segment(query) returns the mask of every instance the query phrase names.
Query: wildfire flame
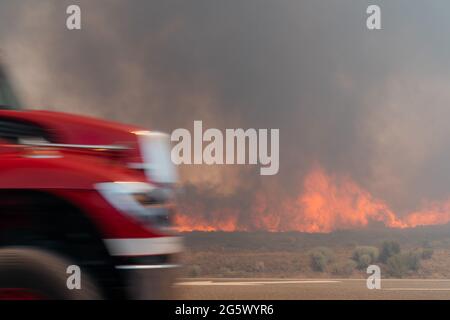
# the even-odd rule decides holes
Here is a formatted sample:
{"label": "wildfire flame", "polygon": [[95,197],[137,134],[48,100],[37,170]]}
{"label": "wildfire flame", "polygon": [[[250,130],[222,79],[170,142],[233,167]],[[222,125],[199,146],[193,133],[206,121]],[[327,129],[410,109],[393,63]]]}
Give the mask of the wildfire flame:
{"label": "wildfire flame", "polygon": [[175,215],[174,222],[176,228],[179,232],[202,231],[224,231],[229,232],[238,231],[247,231],[243,228],[238,228],[238,218],[236,214],[229,209],[223,209],[221,214],[215,215],[215,218],[212,220],[207,220],[203,218],[196,215],[180,214]]}
{"label": "wildfire flame", "polygon": [[348,177],[328,174],[320,167],[316,167],[307,174],[303,182],[303,191],[299,196],[273,204],[263,193],[255,194],[250,224],[240,224],[238,211],[226,208],[220,210],[216,213],[205,216],[197,213],[206,210],[200,205],[186,208],[174,218],[179,231],[237,231],[260,230],[270,231],[329,232],[339,229],[361,228],[366,226],[371,222],[379,222],[390,228],[405,228],[426,225],[443,224],[450,221],[450,200],[445,202],[435,202],[426,204],[419,210],[410,213],[401,218],[396,215],[385,202],[374,197]]}

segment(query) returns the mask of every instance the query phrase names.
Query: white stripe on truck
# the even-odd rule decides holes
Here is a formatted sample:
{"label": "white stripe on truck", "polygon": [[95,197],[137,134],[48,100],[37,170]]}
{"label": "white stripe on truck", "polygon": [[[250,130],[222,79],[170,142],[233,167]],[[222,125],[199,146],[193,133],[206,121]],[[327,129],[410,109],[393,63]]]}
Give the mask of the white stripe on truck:
{"label": "white stripe on truck", "polygon": [[181,252],[183,248],[182,240],[181,237],[157,237],[153,238],[141,238],[119,239],[103,239],[110,254],[114,256],[132,256],[155,255],[172,254]]}

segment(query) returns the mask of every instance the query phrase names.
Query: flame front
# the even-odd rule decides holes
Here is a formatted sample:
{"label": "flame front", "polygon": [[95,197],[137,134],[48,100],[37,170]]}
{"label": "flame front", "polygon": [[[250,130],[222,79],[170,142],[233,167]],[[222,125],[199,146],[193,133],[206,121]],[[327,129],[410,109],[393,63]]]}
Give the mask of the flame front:
{"label": "flame front", "polygon": [[202,231],[206,232],[215,231],[220,231],[231,232],[240,230],[241,232],[246,230],[242,228],[238,228],[237,217],[234,213],[230,212],[230,210],[224,209],[221,214],[215,215],[215,219],[209,220],[202,218],[197,215],[179,214],[175,215],[174,222],[176,229],[180,232]]}
{"label": "flame front", "polygon": [[393,212],[385,202],[372,196],[368,191],[363,189],[350,178],[346,176],[333,175],[327,174],[323,168],[317,166],[307,174],[303,182],[303,191],[296,197],[288,199],[280,199],[276,201],[262,193],[257,193],[254,197],[249,219],[240,219],[240,211],[227,208],[219,209],[204,215],[205,208],[200,205],[184,208],[175,218],[175,223],[179,231],[238,231],[261,230],[275,232],[283,231],[316,232],[330,232],[340,229],[350,229],[366,227],[371,222],[377,222],[391,228],[405,228],[426,225],[444,224],[450,222],[450,201],[427,203],[420,209],[406,215],[401,218]]}

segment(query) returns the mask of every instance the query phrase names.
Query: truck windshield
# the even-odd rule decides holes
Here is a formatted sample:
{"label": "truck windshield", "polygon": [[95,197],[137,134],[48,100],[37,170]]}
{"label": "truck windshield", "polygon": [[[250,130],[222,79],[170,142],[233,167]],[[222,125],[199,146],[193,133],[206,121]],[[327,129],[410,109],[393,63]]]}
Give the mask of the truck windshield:
{"label": "truck windshield", "polygon": [[8,78],[7,75],[3,69],[3,68],[0,64],[0,109],[18,109],[20,108],[20,104],[18,99]]}

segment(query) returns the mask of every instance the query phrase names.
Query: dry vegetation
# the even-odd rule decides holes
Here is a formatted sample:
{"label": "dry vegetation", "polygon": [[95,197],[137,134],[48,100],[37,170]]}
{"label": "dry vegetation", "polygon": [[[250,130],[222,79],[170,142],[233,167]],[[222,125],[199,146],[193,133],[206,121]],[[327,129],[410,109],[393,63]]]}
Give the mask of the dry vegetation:
{"label": "dry vegetation", "polygon": [[340,231],[329,234],[277,233],[256,232],[252,233],[225,233],[221,232],[205,233],[197,232],[185,234],[187,250],[183,257],[185,276],[192,277],[282,277],[322,278],[326,277],[341,278],[351,278],[366,277],[365,268],[370,264],[379,264],[384,276],[396,278],[450,278],[450,226],[438,226],[404,230],[380,229],[353,231]]}

